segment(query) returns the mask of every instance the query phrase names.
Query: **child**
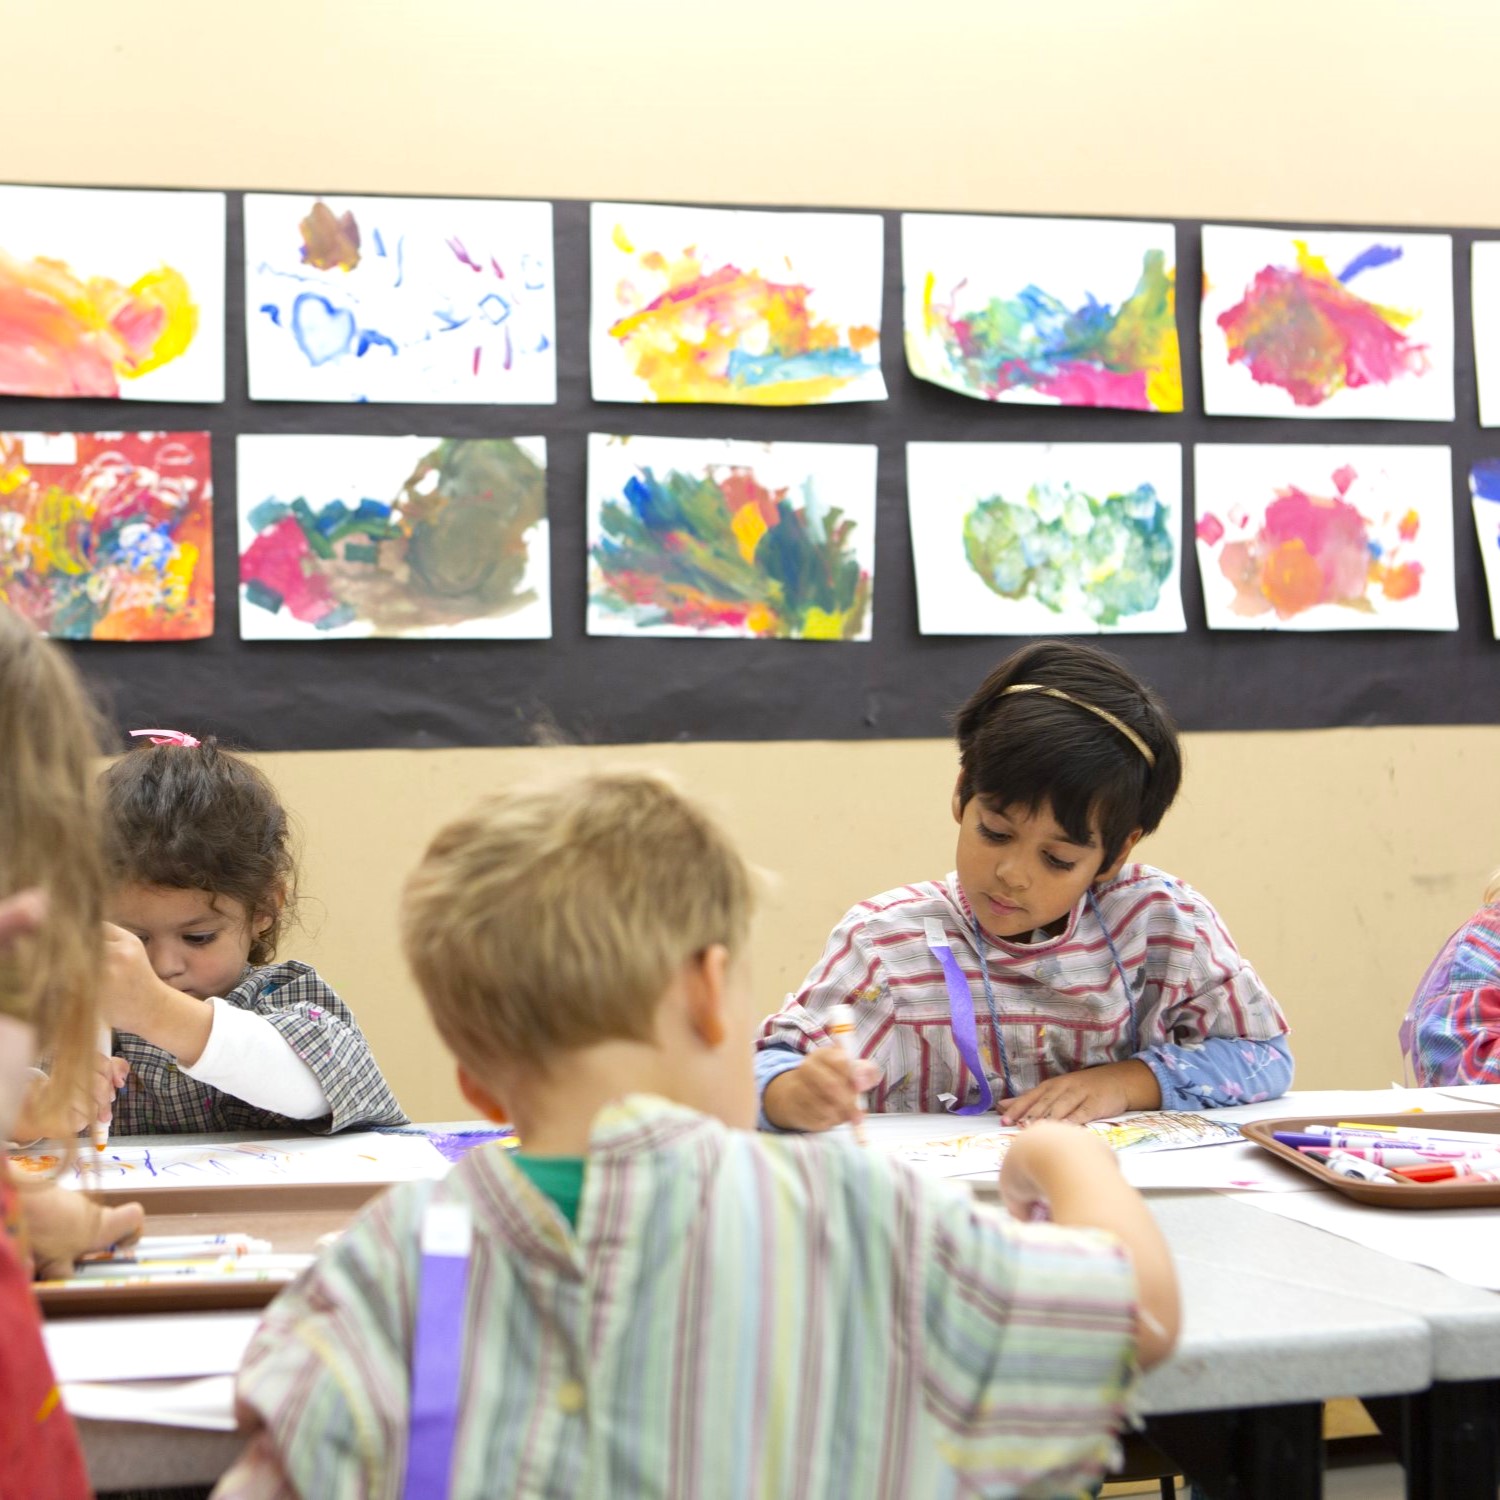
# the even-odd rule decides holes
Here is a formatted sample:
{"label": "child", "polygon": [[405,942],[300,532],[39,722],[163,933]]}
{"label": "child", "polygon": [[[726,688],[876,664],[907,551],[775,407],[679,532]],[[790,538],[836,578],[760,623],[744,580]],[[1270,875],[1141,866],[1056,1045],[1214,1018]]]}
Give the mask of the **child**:
{"label": "child", "polygon": [[293,905],[295,873],[287,815],[269,781],[242,758],[177,732],[149,731],[153,743],[125,754],[103,774],[106,850],[113,882],[106,935],[104,1013],[117,1032],[117,1052],[130,1064],[130,1076],[114,1107],[116,1134],[294,1128],[330,1133],[354,1126],[398,1124],[406,1121],[348,1008],[310,966],[295,961],[273,962],[282,923]]}
{"label": "child", "polygon": [[1500,871],[1495,872],[1483,894],[1481,909],[1447,941],[1424,975],[1400,1028],[1402,1052],[1409,1057],[1419,1086],[1500,1083]]}
{"label": "child", "polygon": [[470,1101],[489,1117],[513,1120],[527,1153],[472,1151],[443,1182],[404,1183],[378,1201],[268,1313],[239,1375],[238,1402],[255,1425],[251,1447],[215,1492],[218,1497],[577,1496],[694,1496],[1071,1494],[1102,1473],[1128,1390],[1134,1354],[1149,1365],[1170,1351],[1178,1313],[1171,1261],[1148,1213],[1098,1141],[1059,1125],[1027,1135],[1004,1163],[1005,1200],[1023,1216],[1047,1200],[1057,1225],[1019,1224],[894,1161],[840,1142],[757,1137],[753,1076],[742,1044],[755,1014],[743,954],[750,903],[748,871],[719,828],[656,777],[601,773],[499,797],[440,833],[406,888],[405,950]]}
{"label": "child", "polygon": [[[801,990],[762,1024],[755,1057],[764,1126],[819,1131],[858,1116],[862,1089],[872,1110],[981,1113],[996,1102],[1006,1124],[1053,1118],[1083,1122],[1132,1110],[1209,1108],[1278,1097],[1293,1075],[1283,1016],[1205,898],[1160,870],[1127,861],[1139,838],[1155,829],[1177,793],[1182,768],[1175,729],[1156,697],[1117,660],[1084,645],[1049,640],[1020,649],[994,670],[956,716],[960,768],[950,807],[959,828],[955,873],[874,896],[845,914]],[[829,1007],[853,1002],[858,1062],[826,1043]]]}

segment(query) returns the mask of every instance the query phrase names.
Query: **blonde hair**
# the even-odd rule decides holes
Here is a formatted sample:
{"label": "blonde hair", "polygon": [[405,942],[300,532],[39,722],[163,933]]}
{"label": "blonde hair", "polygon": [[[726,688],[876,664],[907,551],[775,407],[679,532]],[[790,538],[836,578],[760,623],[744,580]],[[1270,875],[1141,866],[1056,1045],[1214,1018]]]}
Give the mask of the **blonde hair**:
{"label": "blonde hair", "polygon": [[727,836],[710,816],[661,777],[644,771],[584,774],[503,792],[440,831],[406,884],[402,921],[404,950],[440,1034],[458,1059],[546,1066],[553,1055],[607,1039],[648,1040],[653,1034],[656,1006],[684,961],[718,943],[737,953],[745,940],[752,903],[750,872]]}
{"label": "blonde hair", "polygon": [[94,795],[94,761],[101,751],[101,722],[63,651],[42,639],[21,617],[0,601],[0,899],[35,886],[47,893],[48,911],[40,930],[0,957],[0,1012],[36,1026],[39,1051],[51,1057],[51,1082],[41,1108],[49,1127],[67,1136],[65,1104],[88,1085],[96,1043],[96,993],[102,961],[102,927],[105,881]]}
{"label": "blonde hair", "polygon": [[1491,905],[1500,902],[1500,869],[1496,869],[1491,875],[1483,893],[1482,902],[1486,905]]}

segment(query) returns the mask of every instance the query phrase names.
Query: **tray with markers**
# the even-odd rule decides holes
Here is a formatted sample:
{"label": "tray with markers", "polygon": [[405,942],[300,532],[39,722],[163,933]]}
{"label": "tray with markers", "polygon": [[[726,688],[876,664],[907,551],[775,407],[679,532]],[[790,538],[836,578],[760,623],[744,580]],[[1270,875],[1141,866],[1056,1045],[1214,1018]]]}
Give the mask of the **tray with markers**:
{"label": "tray with markers", "polygon": [[1367,1115],[1355,1121],[1335,1116],[1297,1116],[1243,1123],[1242,1136],[1348,1198],[1379,1207],[1416,1210],[1470,1207],[1500,1207],[1500,1109],[1444,1112],[1410,1112]]}

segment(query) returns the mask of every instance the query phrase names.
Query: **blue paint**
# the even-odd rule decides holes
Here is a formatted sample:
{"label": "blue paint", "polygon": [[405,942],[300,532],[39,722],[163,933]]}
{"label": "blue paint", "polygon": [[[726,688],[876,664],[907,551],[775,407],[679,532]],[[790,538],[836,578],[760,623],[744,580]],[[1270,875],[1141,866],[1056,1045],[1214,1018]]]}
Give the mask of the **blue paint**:
{"label": "blue paint", "polygon": [[274,326],[281,326],[280,313],[279,307],[274,302],[260,305],[259,311],[269,317]]}
{"label": "blue paint", "polygon": [[291,328],[299,348],[314,367],[320,366],[346,353],[352,345],[357,330],[354,315],[348,309],[337,307],[325,298],[315,293],[303,293],[292,303]]}
{"label": "blue paint", "polygon": [[433,314],[444,326],[438,331],[445,332],[452,331],[463,326],[470,320],[466,317],[460,319],[454,313],[440,309],[436,309]]}
{"label": "blue paint", "polygon": [[398,239],[396,256],[397,262],[397,274],[394,287],[399,288],[402,284],[404,273],[404,235]]}
{"label": "blue paint", "polygon": [[247,518],[249,523],[257,534],[267,529],[291,514],[287,504],[273,498],[262,502],[251,510]]}
{"label": "blue paint", "polygon": [[512,305],[506,298],[499,294],[492,292],[481,298],[478,304],[479,310],[491,324],[498,326],[510,316]]}
{"label": "blue paint", "polygon": [[1371,558],[1377,560],[1383,556],[1385,550],[1382,544],[1376,540],[1372,539],[1367,542],[1367,549]]}
{"label": "blue paint", "polygon": [[336,498],[326,503],[317,514],[315,525],[323,535],[328,536],[341,526],[350,513],[347,505],[340,499]]}
{"label": "blue paint", "polygon": [[351,604],[343,603],[328,612],[315,623],[315,629],[322,631],[330,631],[341,627],[351,622],[355,617],[355,609]]}
{"label": "blue paint", "polygon": [[1500,459],[1485,459],[1476,463],[1471,470],[1470,481],[1472,494],[1477,497],[1489,500],[1500,500]]}
{"label": "blue paint", "polygon": [[367,524],[388,524],[392,513],[392,504],[364,497],[360,502],[355,513],[356,521]]}
{"label": "blue paint", "polygon": [[157,1170],[152,1160],[149,1148],[144,1150],[144,1159],[143,1163],[149,1174],[153,1176],[158,1175]]}
{"label": "blue paint", "polygon": [[730,351],[727,372],[730,382],[741,387],[771,385],[782,382],[831,376],[847,379],[858,376],[870,367],[859,352],[844,347],[791,356],[773,355],[749,355],[739,350]]}
{"label": "blue paint", "polygon": [[1363,271],[1389,264],[1400,259],[1403,254],[1402,248],[1374,244],[1350,261],[1338,275],[1338,280],[1342,283],[1346,283]]}
{"label": "blue paint", "polygon": [[528,254],[523,256],[522,267],[523,285],[529,290],[540,290],[546,285],[545,274],[545,266],[534,256]]}
{"label": "blue paint", "polygon": [[372,230],[373,240],[377,256],[385,258],[387,254],[382,236],[378,228]]}
{"label": "blue paint", "polygon": [[400,353],[398,346],[393,340],[373,329],[360,330],[356,352],[356,357],[363,357],[371,348],[384,347],[394,356]]}
{"label": "blue paint", "polygon": [[550,341],[544,334],[539,337],[539,342],[537,343],[535,352],[540,353],[546,351],[550,346]]}

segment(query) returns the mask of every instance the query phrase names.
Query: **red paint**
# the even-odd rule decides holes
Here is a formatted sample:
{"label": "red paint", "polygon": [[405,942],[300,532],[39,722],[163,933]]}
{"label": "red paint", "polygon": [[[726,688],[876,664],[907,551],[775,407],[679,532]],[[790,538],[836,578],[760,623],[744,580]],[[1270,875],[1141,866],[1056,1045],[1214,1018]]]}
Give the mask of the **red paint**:
{"label": "red paint", "polygon": [[293,517],[288,516],[259,534],[241,556],[241,580],[245,583],[255,582],[281,596],[285,607],[293,617],[307,623],[316,623],[336,606],[329,583],[313,566],[313,555],[301,527]]}

